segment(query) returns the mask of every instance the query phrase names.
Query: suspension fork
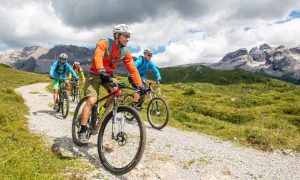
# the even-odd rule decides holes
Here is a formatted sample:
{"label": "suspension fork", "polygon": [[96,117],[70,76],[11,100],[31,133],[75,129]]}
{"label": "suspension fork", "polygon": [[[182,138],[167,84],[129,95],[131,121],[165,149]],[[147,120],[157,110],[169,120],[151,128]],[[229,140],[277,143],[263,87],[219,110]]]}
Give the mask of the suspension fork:
{"label": "suspension fork", "polygon": [[116,97],[114,95],[113,100],[113,109],[112,113],[113,112],[112,127],[112,139],[115,139],[116,141],[117,138],[115,134],[115,124],[117,116],[117,112],[118,108],[116,101]]}
{"label": "suspension fork", "polygon": [[[117,101],[117,97],[114,97],[113,102],[113,112],[112,127],[112,139],[113,139],[117,140],[117,136],[115,134],[115,123],[117,120],[117,114],[118,108]],[[124,132],[125,121],[125,117],[123,116],[122,115],[121,121],[119,127],[119,132]]]}

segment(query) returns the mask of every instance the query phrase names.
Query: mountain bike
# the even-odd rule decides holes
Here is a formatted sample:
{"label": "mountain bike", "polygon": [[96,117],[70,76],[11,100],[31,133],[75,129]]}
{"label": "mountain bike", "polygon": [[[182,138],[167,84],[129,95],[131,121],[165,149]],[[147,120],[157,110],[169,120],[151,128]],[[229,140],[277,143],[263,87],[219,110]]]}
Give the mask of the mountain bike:
{"label": "mountain bike", "polygon": [[[118,175],[124,174],[132,170],[138,163],[142,157],[145,148],[146,140],[146,130],[141,116],[134,108],[119,103],[121,93],[121,89],[129,86],[124,83],[116,83],[117,90],[97,100],[96,104],[92,108],[87,127],[88,127],[87,133],[89,137],[98,133],[98,143],[97,143],[99,158],[104,168],[113,174]],[[80,125],[82,109],[87,101],[87,96],[86,98],[81,99],[76,108],[72,123],[72,136],[74,143],[80,146],[82,145],[78,139],[81,126]],[[110,99],[108,102],[109,104],[102,117],[98,117],[100,103],[106,99]],[[130,115],[133,119],[130,121],[126,120],[125,115]]]}
{"label": "mountain bike", "polygon": [[63,119],[64,117],[65,119],[68,115],[69,109],[69,102],[68,95],[66,87],[66,82],[67,78],[57,78],[51,77],[51,79],[58,80],[59,82],[58,99],[58,107],[57,112],[59,112],[61,111]]}
{"label": "mountain bike", "polygon": [[71,92],[72,102],[75,102],[76,100],[76,103],[79,103],[81,94],[81,92],[79,84],[79,79],[73,79],[75,78],[71,79]]}
{"label": "mountain bike", "polygon": [[[142,106],[145,101],[147,96],[149,95],[150,97],[150,101],[147,108],[147,117],[148,121],[152,127],[159,130],[163,128],[168,124],[170,116],[170,112],[169,107],[166,101],[162,98],[155,96],[161,94],[160,89],[159,87],[158,89],[158,93],[156,93],[152,85],[155,82],[148,80],[149,84],[145,94],[142,95],[137,103],[134,102],[134,94],[129,94],[124,97],[124,104],[135,107],[142,107]],[[130,120],[134,117],[126,116],[126,117],[129,121]],[[136,90],[137,89],[131,88],[128,89]]]}

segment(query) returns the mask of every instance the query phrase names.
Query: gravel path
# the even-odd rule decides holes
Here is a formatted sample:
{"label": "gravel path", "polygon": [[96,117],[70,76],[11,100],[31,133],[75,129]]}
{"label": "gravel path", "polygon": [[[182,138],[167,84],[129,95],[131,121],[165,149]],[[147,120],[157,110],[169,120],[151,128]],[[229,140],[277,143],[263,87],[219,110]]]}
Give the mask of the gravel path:
{"label": "gravel path", "polygon": [[[20,92],[25,100],[30,112],[28,116],[30,129],[34,132],[44,135],[48,138],[50,144],[55,144],[64,149],[70,152],[76,157],[84,159],[90,163],[96,170],[87,176],[88,179],[98,178],[103,179],[171,179],[272,179],[300,179],[300,158],[299,154],[293,155],[285,155],[280,153],[268,152],[262,152],[251,148],[239,147],[229,142],[223,141],[204,135],[200,135],[196,133],[182,131],[169,127],[167,127],[161,131],[154,130],[146,123],[147,135],[147,143],[143,158],[137,167],[128,174],[121,176],[114,176],[103,169],[99,161],[96,144],[96,136],[92,137],[91,142],[88,147],[78,147],[72,142],[71,135],[71,115],[65,119],[61,119],[60,115],[56,114],[49,106],[52,101],[52,95],[45,90],[47,83],[40,83],[19,88],[15,91]],[[71,111],[74,111],[76,104],[71,104]]]}

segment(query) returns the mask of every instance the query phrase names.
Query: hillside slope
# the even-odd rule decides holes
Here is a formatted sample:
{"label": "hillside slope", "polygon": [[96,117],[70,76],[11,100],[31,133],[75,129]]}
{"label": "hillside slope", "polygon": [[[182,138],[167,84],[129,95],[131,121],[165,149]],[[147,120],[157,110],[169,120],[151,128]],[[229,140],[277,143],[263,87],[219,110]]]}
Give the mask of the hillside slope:
{"label": "hillside slope", "polygon": [[[25,106],[23,98],[15,93],[14,89],[21,86],[41,82],[49,82],[48,77],[42,75],[15,70],[5,65],[0,65],[0,150],[0,179],[61,179],[65,177],[68,171],[71,175],[78,171],[86,169],[85,166],[80,165],[79,161],[62,159],[52,153],[49,147],[46,146],[44,139],[39,136],[32,134],[27,127],[27,120],[25,116],[28,112],[28,108]],[[77,164],[80,168],[73,166]]]}
{"label": "hillside slope", "polygon": [[[271,79],[261,75],[240,69],[230,70],[215,70],[203,65],[193,65],[195,66],[181,67],[175,67],[161,68],[160,70],[162,77],[164,83],[176,83],[180,82],[184,83],[189,82],[205,82],[215,84],[227,84],[242,83],[240,82],[247,83],[262,83],[266,82],[271,81]],[[152,73],[149,78],[154,78]]]}

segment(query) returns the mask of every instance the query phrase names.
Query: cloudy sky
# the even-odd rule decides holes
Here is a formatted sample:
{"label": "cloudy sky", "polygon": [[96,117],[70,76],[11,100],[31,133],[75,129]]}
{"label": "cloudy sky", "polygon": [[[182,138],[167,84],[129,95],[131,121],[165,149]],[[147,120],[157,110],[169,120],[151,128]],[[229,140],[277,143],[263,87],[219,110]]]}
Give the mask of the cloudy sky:
{"label": "cloudy sky", "polygon": [[250,48],[265,43],[275,46],[282,44],[288,47],[300,46],[300,0],[253,0],[249,1],[233,0],[150,0],[83,0],[79,1],[71,0],[0,0],[0,51],[22,48],[26,46],[37,45],[49,47],[60,44],[72,44],[89,47],[94,47],[99,38],[112,37],[111,27],[120,23],[128,24],[133,32],[129,47],[133,55],[141,54],[143,48],[152,48],[155,53],[153,60],[160,66],[172,66],[182,64],[201,62],[213,63],[219,61],[227,52],[242,48]]}

